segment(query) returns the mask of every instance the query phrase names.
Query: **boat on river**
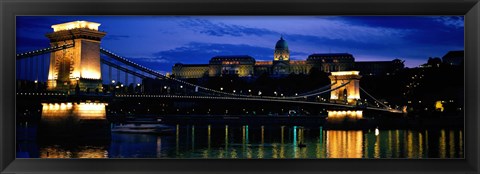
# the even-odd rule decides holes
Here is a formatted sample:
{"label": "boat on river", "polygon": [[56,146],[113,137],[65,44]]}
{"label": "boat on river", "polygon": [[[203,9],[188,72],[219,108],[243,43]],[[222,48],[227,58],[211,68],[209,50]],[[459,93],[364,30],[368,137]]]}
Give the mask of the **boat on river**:
{"label": "boat on river", "polygon": [[127,124],[113,125],[111,129],[112,132],[121,133],[130,133],[151,134],[159,134],[163,135],[168,134],[172,134],[175,132],[175,128],[173,126],[162,124],[138,124],[130,123],[132,124]]}

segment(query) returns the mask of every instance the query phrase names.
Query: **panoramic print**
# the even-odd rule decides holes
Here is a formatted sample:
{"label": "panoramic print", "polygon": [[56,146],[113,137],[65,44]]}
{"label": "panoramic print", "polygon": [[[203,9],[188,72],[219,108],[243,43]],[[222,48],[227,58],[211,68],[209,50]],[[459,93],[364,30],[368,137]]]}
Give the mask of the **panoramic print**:
{"label": "panoramic print", "polygon": [[443,159],[464,158],[464,16],[16,16],[16,158],[114,158],[223,159],[315,159],[348,158],[380,159],[427,158]]}

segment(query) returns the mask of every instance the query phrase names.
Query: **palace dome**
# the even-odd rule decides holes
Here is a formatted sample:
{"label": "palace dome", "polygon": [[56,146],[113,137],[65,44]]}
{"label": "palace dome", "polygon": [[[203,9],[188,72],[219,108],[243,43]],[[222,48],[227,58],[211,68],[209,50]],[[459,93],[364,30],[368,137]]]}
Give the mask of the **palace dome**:
{"label": "palace dome", "polygon": [[278,40],[276,44],[275,49],[284,50],[288,50],[288,47],[287,42],[283,39],[283,35],[280,39],[281,40]]}

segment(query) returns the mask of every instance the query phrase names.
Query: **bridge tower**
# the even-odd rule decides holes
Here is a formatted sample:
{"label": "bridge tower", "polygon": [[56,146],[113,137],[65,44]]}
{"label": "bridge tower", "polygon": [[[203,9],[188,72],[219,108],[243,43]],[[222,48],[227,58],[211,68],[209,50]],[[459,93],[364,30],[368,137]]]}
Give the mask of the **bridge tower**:
{"label": "bridge tower", "polygon": [[[340,71],[336,72],[331,72],[331,74],[329,77],[331,80],[332,85],[331,88],[332,89],[339,88],[335,90],[331,90],[331,95],[330,100],[331,102],[338,103],[354,105],[356,104],[359,99],[360,101],[359,81],[361,77],[359,74],[359,71]],[[348,83],[347,85],[343,86],[341,85]],[[342,86],[343,87],[337,88],[340,86]]]}
{"label": "bridge tower", "polygon": [[49,90],[61,91],[68,92],[77,90],[95,92],[96,91],[102,92],[101,66],[100,57],[100,40],[107,34],[104,32],[98,31],[99,23],[84,21],[74,21],[60,24],[52,25],[53,32],[45,35],[50,39],[50,45],[53,47],[63,47],[62,50],[51,53],[49,70],[47,88]]}

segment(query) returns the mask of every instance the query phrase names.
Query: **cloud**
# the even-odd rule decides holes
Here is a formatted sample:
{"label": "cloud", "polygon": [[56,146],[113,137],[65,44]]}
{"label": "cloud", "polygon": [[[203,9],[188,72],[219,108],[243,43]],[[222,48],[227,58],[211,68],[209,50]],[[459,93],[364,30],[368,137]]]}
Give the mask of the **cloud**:
{"label": "cloud", "polygon": [[144,56],[142,57],[129,57],[127,58],[133,61],[135,61],[139,60],[144,62],[155,63],[170,63],[170,61],[161,57],[150,57]]}
{"label": "cloud", "polygon": [[247,35],[252,35],[259,36],[273,34],[279,35],[279,34],[270,30],[260,28],[256,28],[246,27],[238,25],[229,25],[221,22],[219,23],[215,23],[208,20],[202,19],[188,19],[180,22],[180,26],[185,27],[183,28],[191,29],[197,32],[202,33],[213,36],[232,36],[239,37]]}
{"label": "cloud", "polygon": [[291,52],[291,59],[304,60],[311,53],[346,52],[353,54],[359,60],[372,58],[390,60],[394,58],[403,58],[408,60],[425,60],[429,57],[440,57],[450,50],[463,49],[464,37],[463,16],[332,16],[328,17],[320,16],[213,16],[142,17],[82,16],[56,16],[38,17],[18,16],[17,21],[17,51],[22,52],[47,47],[49,42],[44,33],[52,32],[51,25],[74,20],[87,20],[102,23],[101,29],[108,33],[102,42],[102,47],[107,48],[122,56],[129,57],[139,63],[156,69],[171,70],[171,65],[176,62],[197,63],[208,63],[209,59],[216,55],[250,55],[259,60],[272,60],[274,46],[281,33],[287,41]]}
{"label": "cloud", "polygon": [[205,17],[203,18],[189,18],[180,22],[181,27],[192,30],[196,32],[212,36],[222,37],[229,36],[237,37],[252,36],[259,36],[272,35],[276,37],[280,36],[281,34],[288,35],[307,35],[327,38],[332,39],[344,40],[362,42],[380,41],[386,39],[393,41],[403,37],[412,31],[408,29],[391,28],[385,27],[360,25],[353,23],[349,23],[338,18],[302,17],[282,17],[281,20],[270,17],[259,17],[251,18],[247,17],[243,20],[228,20]]}
{"label": "cloud", "polygon": [[434,21],[439,22],[446,26],[453,27],[458,29],[459,28],[464,28],[464,17],[462,16],[440,16],[438,17],[434,17]]}
{"label": "cloud", "polygon": [[164,72],[171,72],[172,66],[176,63],[195,64],[208,64],[210,59],[215,56],[224,55],[250,55],[258,60],[262,59],[267,60],[273,60],[273,48],[269,48],[259,47],[242,44],[238,45],[230,44],[220,44],[210,43],[192,42],[185,45],[170,49],[162,51],[158,51],[152,54],[144,56],[124,56],[127,58],[135,62],[144,66]]}
{"label": "cloud", "polygon": [[[215,56],[226,55],[248,55],[254,57],[258,61],[265,60],[269,61],[273,60],[274,47],[269,48],[254,46],[243,44],[217,44],[207,43],[193,42],[186,45],[172,49],[158,52],[153,54],[154,57],[159,57],[168,61],[167,66],[160,66],[167,69],[162,70],[170,71],[172,66],[176,63],[193,64],[208,64],[210,59]],[[301,52],[297,51],[293,51],[291,54],[291,59],[294,60],[306,60],[306,59],[310,53]]]}
{"label": "cloud", "polygon": [[230,44],[217,44],[207,43],[193,42],[186,45],[172,49],[158,52],[153,54],[155,56],[164,58],[170,61],[175,63],[179,62],[184,63],[207,63],[212,57],[222,55],[249,55],[256,58],[265,59],[270,59],[270,57],[273,57],[273,48],[269,48],[259,47],[242,44],[238,45]]}

